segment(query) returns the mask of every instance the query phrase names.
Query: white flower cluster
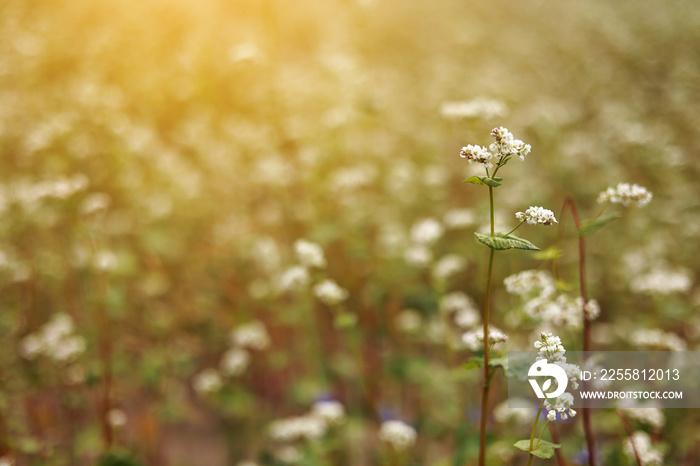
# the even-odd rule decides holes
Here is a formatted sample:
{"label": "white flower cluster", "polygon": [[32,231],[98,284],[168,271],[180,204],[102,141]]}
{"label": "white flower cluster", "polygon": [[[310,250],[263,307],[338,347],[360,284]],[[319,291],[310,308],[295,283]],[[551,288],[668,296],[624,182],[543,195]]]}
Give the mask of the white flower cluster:
{"label": "white flower cluster", "polygon": [[415,222],[411,228],[410,233],[411,243],[404,251],[404,259],[410,264],[421,267],[427,267],[433,260],[433,254],[429,247],[442,237],[444,233],[444,227],[436,218],[424,218]]}
{"label": "white flower cluster", "polygon": [[627,407],[628,403],[623,402],[627,400],[623,400],[618,404],[621,406],[626,406],[618,408],[622,413],[630,419],[637,421],[660,430],[665,425],[666,419],[662,409],[655,406],[643,405],[643,404]]}
{"label": "white flower cluster", "polygon": [[524,312],[534,319],[549,322],[556,326],[564,326],[577,330],[582,324],[582,312],[588,320],[595,320],[600,314],[600,306],[596,300],[588,300],[584,306],[582,297],[574,298],[564,293],[558,293],[555,280],[548,271],[528,270],[507,277],[504,281],[507,292],[519,295],[524,301]]}
{"label": "white flower cluster", "polygon": [[[534,347],[539,350],[536,359],[539,360],[545,359],[548,363],[552,363],[561,367],[566,373],[573,388],[578,388],[578,380],[581,370],[579,366],[567,362],[565,355],[566,351],[559,337],[552,334],[544,332],[540,334],[540,339],[534,343]],[[549,412],[547,415],[548,421],[555,421],[558,413],[562,420],[576,416],[576,411],[572,409],[574,398],[570,393],[566,392],[553,401],[545,399],[545,406]]]}
{"label": "white flower cluster", "polygon": [[441,106],[440,112],[442,117],[451,120],[471,118],[476,118],[491,119],[505,116],[507,112],[507,106],[501,101],[485,97],[479,97],[469,101],[444,102]]}
{"label": "white flower cluster", "polygon": [[315,285],[314,290],[315,296],[324,303],[329,306],[334,306],[346,300],[349,296],[349,292],[345,289],[341,287],[335,282],[329,279],[327,279],[322,282]]}
{"label": "white flower cluster", "polygon": [[507,292],[518,295],[524,298],[539,296],[550,296],[556,292],[556,284],[553,278],[549,272],[538,270],[527,270],[504,278],[504,282]]}
{"label": "white flower cluster", "polygon": [[[495,420],[500,423],[508,423],[512,422],[522,424],[526,424],[531,422],[537,411],[537,408],[530,403],[529,400],[517,398],[512,398],[509,400],[504,401],[495,407],[493,412]],[[509,407],[509,403],[515,406],[530,406],[514,408]]]}
{"label": "white flower cluster", "polygon": [[426,218],[416,221],[411,229],[410,234],[411,239],[414,243],[427,245],[432,244],[442,236],[444,232],[444,228],[440,222],[433,218]]}
{"label": "white flower cluster", "polygon": [[446,227],[452,229],[456,229],[468,227],[474,224],[476,219],[473,209],[461,208],[463,209],[452,209],[446,212],[443,217],[443,221]]}
{"label": "white flower cluster", "polygon": [[404,309],[398,313],[394,321],[395,327],[399,330],[405,333],[416,333],[421,327],[423,323],[423,320],[420,313],[413,309]]}
{"label": "white flower cluster", "polygon": [[378,435],[380,440],[391,446],[398,451],[404,451],[410,448],[415,444],[417,433],[413,427],[399,420],[390,420],[382,423]]}
{"label": "white flower cluster", "polygon": [[310,276],[308,270],[303,266],[297,265],[289,268],[284,272],[282,274],[279,279],[279,288],[283,291],[295,291],[306,287],[310,281]]}
{"label": "white flower cluster", "polygon": [[308,414],[301,416],[297,416],[273,421],[268,428],[269,435],[272,440],[280,442],[294,442],[300,440],[312,441],[317,440],[324,436],[330,427],[337,426],[345,422],[346,417],[344,408],[342,404],[336,401],[319,401],[314,404]]}
{"label": "white flower cluster", "polygon": [[664,331],[660,329],[640,329],[632,332],[629,336],[629,341],[634,345],[650,347],[655,349],[673,351],[684,351],[687,349],[687,345],[684,340],[674,333]]}
{"label": "white flower cluster", "polygon": [[302,239],[295,241],[294,246],[295,254],[302,265],[311,268],[317,268],[321,269],[326,267],[326,260],[321,246],[315,243]]}
{"label": "white flower cluster", "polygon": [[224,382],[222,375],[228,377],[236,377],[244,374],[251,362],[252,357],[249,350],[264,350],[270,346],[270,338],[266,329],[262,322],[254,320],[234,328],[230,332],[229,339],[231,346],[221,355],[218,372],[215,368],[207,368],[198,373],[193,379],[192,384],[196,392],[202,395],[213,393],[220,390]]}
{"label": "white flower cluster", "polygon": [[567,392],[566,392],[561,395],[553,402],[546,398],[544,405],[548,411],[547,418],[550,421],[555,421],[558,413],[562,420],[566,420],[569,417],[573,417],[578,413],[570,407],[573,406],[574,400],[573,395]]}
{"label": "white flower cluster", "polygon": [[460,329],[466,329],[470,328],[478,323],[480,319],[480,315],[475,303],[469,296],[462,292],[456,291],[444,295],[440,301],[439,306],[440,312],[449,315]]}
{"label": "white flower cluster", "polygon": [[633,291],[646,294],[657,294],[661,295],[675,293],[687,293],[692,287],[692,280],[688,272],[682,269],[675,270],[661,269],[657,269],[638,276],[633,279],[630,286]]}
{"label": "white flower cluster", "polygon": [[512,133],[507,129],[503,127],[499,127],[492,130],[491,135],[495,138],[495,142],[490,145],[489,149],[499,161],[515,155],[524,161],[526,156],[530,153],[532,147],[528,144],[526,144],[521,140],[515,139]]}
{"label": "white flower cluster", "polygon": [[455,254],[447,254],[437,261],[432,268],[432,276],[437,280],[444,281],[458,273],[466,268],[466,260],[462,257]]}
{"label": "white flower cluster", "polygon": [[469,145],[462,147],[460,152],[460,156],[467,159],[470,165],[472,162],[483,163],[486,169],[489,169],[493,167],[491,160],[494,156],[487,148],[477,145]]}
{"label": "white flower cluster", "polygon": [[648,434],[641,431],[639,431],[632,434],[633,435],[625,440],[623,448],[625,454],[630,461],[635,462],[637,461],[637,455],[639,455],[639,460],[646,466],[662,466],[664,458],[661,452],[655,449]]}
{"label": "white flower cluster", "polygon": [[524,212],[517,212],[515,215],[518,220],[532,225],[536,224],[551,225],[558,222],[555,217],[553,211],[537,206],[531,206]]}
{"label": "white flower cluster", "polygon": [[653,196],[646,188],[636,184],[631,185],[628,183],[621,183],[614,187],[609,187],[607,190],[600,193],[598,199],[598,203],[605,203],[605,202],[621,204],[625,206],[634,205],[638,207],[644,207],[650,202]]}
{"label": "white flower cluster", "polygon": [[223,381],[219,373],[214,368],[206,368],[200,372],[193,378],[192,385],[194,389],[198,394],[202,395],[218,391],[223,386]]}
{"label": "white flower cluster", "polygon": [[38,356],[45,356],[59,362],[66,362],[74,360],[78,355],[84,352],[86,348],[86,344],[85,340],[82,336],[74,334],[74,326],[72,317],[65,313],[58,313],[53,315],[49,321],[45,324],[36,332],[28,335],[23,338],[20,343],[20,354],[27,359],[34,359]]}
{"label": "white flower cluster", "polygon": [[[483,348],[484,336],[483,328],[463,333],[462,340],[469,350],[476,351]],[[493,326],[489,326],[489,342],[492,346],[499,343],[504,343],[508,341],[508,336],[504,332]]]}

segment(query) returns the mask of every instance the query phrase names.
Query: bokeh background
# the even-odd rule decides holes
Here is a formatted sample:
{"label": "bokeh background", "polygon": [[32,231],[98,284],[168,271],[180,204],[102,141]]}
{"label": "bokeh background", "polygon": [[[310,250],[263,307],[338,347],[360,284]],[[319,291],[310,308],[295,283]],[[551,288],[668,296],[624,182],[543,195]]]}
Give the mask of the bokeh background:
{"label": "bokeh background", "polygon": [[[503,125],[533,147],[527,162],[513,161],[501,172],[507,182],[496,190],[498,224],[515,227],[514,212],[539,204],[560,213],[565,197],[571,197],[585,218],[596,214],[598,193],[619,182],[639,183],[655,193],[647,209],[619,209],[623,217],[588,239],[590,293],[603,310],[592,331],[596,349],[697,349],[700,336],[696,277],[700,217],[697,155],[700,147],[700,11],[694,1],[455,1],[341,0],[284,2],[277,0],[71,0],[43,1],[3,0],[0,4],[0,456],[7,465],[235,465],[244,460],[267,464],[472,464],[478,452],[480,372],[461,369],[473,352],[458,343],[459,329],[440,308],[447,293],[464,292],[477,312],[483,300],[487,250],[473,239],[473,231],[487,231],[488,197],[485,188],[460,182],[476,170],[457,155],[466,143],[488,145],[491,128]],[[581,349],[581,330],[530,319],[501,283],[507,275],[529,269],[551,270],[547,256],[511,251],[496,257],[493,323],[511,337],[504,349],[527,350],[542,329],[556,332],[573,349]],[[631,419],[634,428],[648,432],[669,466],[699,464],[700,418],[694,410],[666,410],[655,424]],[[526,456],[510,445],[529,434],[533,414],[504,410],[505,384],[496,377],[488,464],[524,464]],[[307,413],[314,403],[329,398],[343,403],[347,419],[318,440],[279,441],[269,434],[273,421]],[[298,262],[293,244],[301,238],[321,245],[328,266],[310,271],[309,281],[332,279],[349,293],[341,305],[328,305],[315,298],[312,286],[282,278]],[[576,234],[570,216],[554,228],[523,227],[518,232],[544,249],[559,240],[559,286],[577,294]],[[625,430],[614,410],[593,414],[602,464],[635,464],[624,452]],[[381,421],[399,418],[417,429],[416,445],[400,456],[377,437]],[[586,461],[580,419],[560,425],[562,452],[571,465]],[[253,321],[258,337],[229,373],[220,368],[236,330]],[[414,247],[426,218],[439,223],[441,233],[420,252]],[[437,281],[434,264],[449,253],[459,256],[457,272]],[[53,330],[53,347],[41,339]]]}

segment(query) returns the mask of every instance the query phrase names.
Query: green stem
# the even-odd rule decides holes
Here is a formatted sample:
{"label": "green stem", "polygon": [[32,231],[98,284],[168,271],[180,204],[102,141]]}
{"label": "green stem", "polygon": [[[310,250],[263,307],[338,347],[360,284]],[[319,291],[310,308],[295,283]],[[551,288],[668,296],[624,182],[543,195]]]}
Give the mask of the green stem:
{"label": "green stem", "polygon": [[[480,435],[479,466],[485,466],[486,454],[486,435],[488,411],[488,403],[491,377],[489,361],[490,346],[489,348],[490,338],[489,325],[491,301],[492,275],[495,250],[490,248],[489,262],[487,278],[486,296],[485,300],[483,318],[483,339],[484,361],[484,381],[481,404],[482,407],[480,425]],[[491,236],[495,235],[494,220],[494,203],[493,188],[489,186],[490,212]]]}
{"label": "green stem", "polygon": [[548,419],[544,426],[539,437],[538,438],[537,442],[534,446],[535,450],[537,448],[550,421]]}
{"label": "green stem", "polygon": [[524,221],[523,221],[519,224],[513,229],[507,233],[506,232],[506,236],[509,235],[515,231],[524,223],[526,222]]}
{"label": "green stem", "polygon": [[539,420],[543,407],[545,399],[543,399],[539,407],[531,433],[530,442],[530,451],[528,459],[528,466],[532,464],[533,456],[531,452],[534,448],[534,438],[536,430]]}

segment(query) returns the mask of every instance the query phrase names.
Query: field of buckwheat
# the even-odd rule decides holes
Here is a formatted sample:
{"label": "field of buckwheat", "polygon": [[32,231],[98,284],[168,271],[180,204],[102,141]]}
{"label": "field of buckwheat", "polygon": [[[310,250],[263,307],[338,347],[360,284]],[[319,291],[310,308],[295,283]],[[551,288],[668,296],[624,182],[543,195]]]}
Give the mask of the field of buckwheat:
{"label": "field of buckwheat", "polygon": [[700,465],[700,410],[663,408],[652,402],[607,409],[573,409],[571,393],[524,408],[508,408],[506,373],[508,351],[537,351],[538,359],[562,368],[575,388],[581,368],[566,361],[565,351],[700,351],[700,265],[700,10],[693,1],[528,1],[270,0],[2,0],[0,12],[0,466],[245,466],[690,465]]}

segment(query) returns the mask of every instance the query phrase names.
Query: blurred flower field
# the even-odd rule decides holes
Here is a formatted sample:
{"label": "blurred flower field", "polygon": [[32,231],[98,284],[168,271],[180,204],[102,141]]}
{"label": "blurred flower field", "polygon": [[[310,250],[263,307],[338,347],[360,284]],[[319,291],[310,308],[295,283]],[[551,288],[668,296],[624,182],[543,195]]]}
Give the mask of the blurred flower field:
{"label": "blurred flower field", "polygon": [[[57,0],[52,2],[5,0],[0,3],[0,385],[0,466],[119,465],[208,466],[298,465],[461,465],[590,464],[590,440],[599,465],[700,465],[700,412],[649,405],[571,413],[565,404],[508,409],[506,380],[498,366],[508,351],[562,349],[700,351],[700,289],[697,285],[700,226],[700,10],[692,1],[449,1],[345,0],[282,2],[278,0]],[[558,448],[551,459],[536,458],[512,445],[530,434],[537,416]],[[494,233],[515,229],[540,251],[504,236],[514,250],[493,252]],[[580,282],[579,242],[585,235],[586,282]],[[482,403],[484,380],[491,380],[489,401]],[[606,220],[582,224],[570,214]]]}

